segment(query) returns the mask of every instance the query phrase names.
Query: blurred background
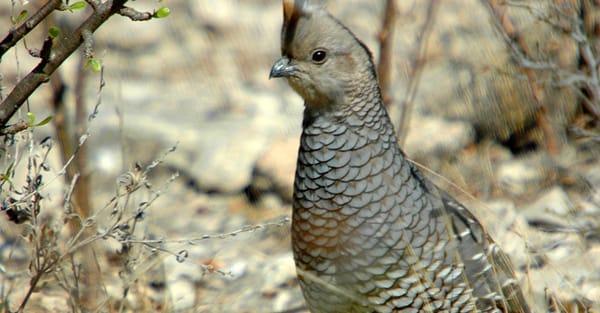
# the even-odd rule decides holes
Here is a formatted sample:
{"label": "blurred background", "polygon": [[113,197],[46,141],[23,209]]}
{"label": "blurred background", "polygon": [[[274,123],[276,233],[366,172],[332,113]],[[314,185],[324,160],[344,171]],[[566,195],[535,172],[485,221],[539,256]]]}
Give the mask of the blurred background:
{"label": "blurred background", "polygon": [[[166,18],[135,22],[123,16],[113,15],[93,36],[93,55],[104,65],[101,73],[84,67],[81,50],[70,57],[48,83],[42,85],[10,122],[27,119],[27,109],[34,113],[37,121],[53,116],[51,123],[4,137],[0,151],[1,193],[4,214],[0,214],[0,304],[2,311],[16,311],[25,301],[27,312],[80,312],[88,300],[96,312],[305,312],[290,251],[289,224],[294,170],[303,109],[302,101],[283,80],[268,80],[269,69],[280,53],[281,2],[276,0],[162,1],[129,1],[128,6],[149,13],[165,5],[171,12]],[[510,255],[522,285],[536,312],[600,312],[600,98],[597,66],[600,4],[592,0],[503,1],[449,0],[437,1],[329,0],[327,9],[369,46],[378,64],[382,56],[388,63],[378,70],[381,78],[390,81],[384,85],[385,99],[407,155],[424,169],[425,174],[472,209],[503,249]],[[26,49],[39,48],[50,27],[57,26],[67,35],[92,11],[90,7],[81,10],[56,12],[5,55],[0,62],[2,98],[39,62]],[[7,33],[22,10],[36,12],[43,0],[0,2],[0,32]],[[79,277],[79,264],[91,264],[95,279]],[[83,289],[90,284],[98,285],[95,301],[85,299]],[[32,201],[31,177],[44,177],[34,192],[41,199]],[[45,272],[39,269],[44,260],[58,260]],[[14,215],[29,208],[28,215],[17,222]],[[75,253],[93,246],[91,252]]]}

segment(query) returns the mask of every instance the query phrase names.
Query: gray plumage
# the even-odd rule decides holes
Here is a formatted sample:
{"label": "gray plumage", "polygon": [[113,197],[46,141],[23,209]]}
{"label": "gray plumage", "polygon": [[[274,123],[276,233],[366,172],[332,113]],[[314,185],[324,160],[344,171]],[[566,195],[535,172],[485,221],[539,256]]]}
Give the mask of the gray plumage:
{"label": "gray plumage", "polygon": [[529,312],[508,258],[493,241],[472,214],[453,198],[430,182],[407,160],[398,145],[394,130],[383,104],[370,52],[351,32],[322,8],[307,1],[284,1],[284,24],[282,30],[282,57],[271,69],[270,77],[285,77],[289,83],[305,100],[303,127],[295,177],[292,228],[292,244],[300,285],[311,312]]}

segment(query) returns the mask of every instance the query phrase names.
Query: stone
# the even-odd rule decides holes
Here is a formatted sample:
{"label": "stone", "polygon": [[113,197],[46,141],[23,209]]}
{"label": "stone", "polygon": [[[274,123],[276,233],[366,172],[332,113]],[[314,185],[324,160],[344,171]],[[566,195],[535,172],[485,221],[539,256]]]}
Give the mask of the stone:
{"label": "stone", "polygon": [[540,228],[550,231],[554,229],[572,229],[576,227],[576,223],[573,217],[574,205],[565,191],[560,187],[556,186],[544,192],[532,203],[530,205],[524,206],[521,212],[524,218],[531,224]]}
{"label": "stone", "polygon": [[451,155],[456,154],[474,141],[474,131],[467,123],[456,120],[452,121],[444,118],[431,115],[413,115],[410,121],[410,126],[403,148],[408,155],[416,157],[422,156],[441,155]]}
{"label": "stone", "polygon": [[534,155],[533,157],[514,159],[500,163],[496,170],[496,177],[499,187],[511,195],[517,196],[532,192],[539,188],[546,177],[546,171],[540,162],[540,158]]}
{"label": "stone", "polygon": [[291,202],[292,198],[293,187],[296,163],[296,156],[298,151],[299,141],[299,135],[292,137],[284,137],[275,139],[271,145],[262,155],[257,161],[256,166],[256,173],[261,176],[265,176],[272,185],[270,189],[273,189],[284,201]]}

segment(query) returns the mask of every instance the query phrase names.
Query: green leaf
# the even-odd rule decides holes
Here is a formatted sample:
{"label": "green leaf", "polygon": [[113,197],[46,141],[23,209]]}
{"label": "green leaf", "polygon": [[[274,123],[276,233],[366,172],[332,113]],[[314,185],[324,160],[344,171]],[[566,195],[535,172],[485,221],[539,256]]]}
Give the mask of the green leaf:
{"label": "green leaf", "polygon": [[52,26],[48,31],[49,36],[53,39],[57,37],[61,34],[61,30],[57,27],[56,26]]}
{"label": "green leaf", "polygon": [[72,11],[82,9],[86,7],[87,5],[88,4],[84,1],[80,1],[73,3],[68,6],[68,10]]}
{"label": "green leaf", "polygon": [[2,182],[0,185],[0,186],[3,185],[3,182],[9,182],[7,183],[10,185],[11,189],[15,189],[14,184],[11,180],[10,177],[4,174],[0,174],[0,182]]}
{"label": "green leaf", "polygon": [[10,178],[12,178],[10,176],[12,172],[13,168],[15,164],[14,162],[15,161],[11,162],[5,172],[0,174],[0,183],[1,181],[0,186],[4,183],[2,182],[8,182],[12,189],[14,189],[14,185]]}
{"label": "green leaf", "polygon": [[84,66],[84,68],[86,68],[91,67],[92,71],[96,73],[100,72],[102,68],[102,64],[101,64],[100,60],[99,60],[95,58],[91,58],[87,60]]}
{"label": "green leaf", "polygon": [[30,127],[34,125],[35,120],[35,116],[33,112],[27,112],[26,115],[28,119],[28,124]]}
{"label": "green leaf", "polygon": [[53,117],[54,116],[50,115],[40,122],[34,125],[36,127],[45,125],[49,123],[53,118]]}
{"label": "green leaf", "polygon": [[167,7],[162,7],[155,11],[154,16],[156,18],[164,18],[170,15],[170,9]]}
{"label": "green leaf", "polygon": [[19,14],[15,22],[15,24],[18,24],[24,20],[28,15],[28,11],[26,10],[22,10]]}
{"label": "green leaf", "polygon": [[10,173],[11,173],[15,163],[13,162],[15,161],[11,162],[3,175],[7,177],[10,177]]}

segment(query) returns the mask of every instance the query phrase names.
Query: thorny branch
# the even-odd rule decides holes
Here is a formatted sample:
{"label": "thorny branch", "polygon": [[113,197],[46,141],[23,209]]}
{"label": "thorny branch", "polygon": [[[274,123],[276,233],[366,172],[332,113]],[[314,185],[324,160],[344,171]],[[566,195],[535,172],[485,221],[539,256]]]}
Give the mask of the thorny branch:
{"label": "thorny branch", "polygon": [[182,239],[144,239],[130,238],[124,241],[128,243],[136,243],[148,245],[162,244],[171,243],[180,244],[197,245],[199,242],[212,239],[223,239],[236,236],[243,233],[253,232],[271,227],[280,227],[289,224],[289,217],[282,217],[282,218],[274,222],[252,225],[246,225],[233,231],[227,233],[211,234],[206,234],[190,238]]}
{"label": "thorny branch", "polygon": [[[66,175],[70,180],[70,188],[65,196],[65,221],[79,223],[78,227],[72,229],[75,233],[73,240],[63,253],[56,249],[58,243],[50,241],[56,240],[55,229],[47,228],[48,223],[37,220],[36,216],[40,209],[39,202],[42,198],[40,192],[49,182],[42,183],[41,174],[36,174],[34,179],[28,180],[36,186],[19,192],[22,197],[15,203],[2,204],[2,209],[17,211],[19,203],[28,203],[29,220],[33,226],[30,237],[34,245],[34,253],[30,266],[31,279],[24,298],[17,311],[23,312],[33,292],[37,292],[47,276],[61,272],[62,263],[69,258],[74,267],[74,255],[80,264],[73,272],[75,285],[64,284],[65,289],[72,291],[71,307],[78,307],[78,310],[102,307],[98,302],[98,281],[100,270],[92,243],[99,238],[94,228],[96,216],[89,216],[73,211],[71,199],[78,194],[76,187],[82,185],[87,173],[74,172]],[[40,59],[39,63],[21,80],[5,99],[0,99],[0,135],[13,134],[33,126],[23,121],[16,121],[12,126],[6,124],[38,86],[51,79],[56,80],[57,75],[52,75],[61,65],[64,60],[71,55],[83,44],[82,58],[89,59],[94,57],[93,44],[93,33],[113,15],[148,17],[140,20],[166,16],[165,12],[147,13],[140,13],[130,8],[122,11],[127,0],[84,0],[92,9],[90,13],[75,31],[66,32],[55,38],[48,36],[40,49],[28,49],[31,56]],[[49,15],[55,10],[64,10],[68,7],[60,0],[45,0],[46,4],[16,29],[12,29],[0,43],[0,56],[13,47],[35,28],[40,28],[43,20],[50,25],[54,15]],[[77,110],[78,120],[74,151],[69,151],[71,157],[65,160],[64,165],[55,179],[66,174],[70,163],[77,163],[79,170],[84,169],[85,150],[83,145],[89,135],[84,122],[86,115],[85,110]],[[100,81],[97,101],[92,113],[87,117],[89,121],[96,116],[100,102],[100,92],[104,84],[103,68],[101,66]],[[61,100],[64,89],[59,77],[54,89],[55,105]],[[132,223],[132,232],[135,228],[135,223],[143,212],[136,211]],[[143,209],[147,208],[161,194],[159,190]],[[38,159],[30,158],[29,173],[35,165]],[[29,155],[33,156],[33,142],[31,138]],[[85,107],[78,102],[78,109]],[[149,165],[148,170],[159,164]],[[79,286],[79,280],[86,281]],[[56,122],[64,125],[64,120]],[[75,87],[82,89],[82,84]],[[11,171],[12,164],[7,171]]]}

